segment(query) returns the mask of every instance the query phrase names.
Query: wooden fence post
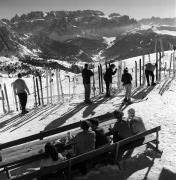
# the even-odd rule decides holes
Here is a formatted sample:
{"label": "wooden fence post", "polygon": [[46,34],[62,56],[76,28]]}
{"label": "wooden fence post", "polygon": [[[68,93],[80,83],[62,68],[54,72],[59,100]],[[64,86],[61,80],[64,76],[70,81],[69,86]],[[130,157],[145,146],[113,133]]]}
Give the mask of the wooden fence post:
{"label": "wooden fence post", "polygon": [[143,69],[142,67],[143,71],[143,86],[145,83],[145,55],[143,55],[142,58],[143,64],[142,62],[143,65]]}
{"label": "wooden fence post", "polygon": [[156,66],[157,64],[156,69],[156,81],[158,81],[158,50],[156,53]]}
{"label": "wooden fence post", "polygon": [[119,143],[116,143],[115,154],[115,162],[117,162],[118,158],[119,146],[120,146]]}
{"label": "wooden fence post", "polygon": [[159,81],[161,81],[161,59],[162,57],[161,52],[159,52]]}
{"label": "wooden fence post", "polygon": [[142,71],[141,64],[141,58],[139,61],[139,72],[140,84],[141,87],[142,82],[141,79],[142,81],[141,72],[142,72],[141,69]]}
{"label": "wooden fence post", "polygon": [[135,83],[137,88],[137,83],[138,85],[137,80],[137,62],[135,60]]}

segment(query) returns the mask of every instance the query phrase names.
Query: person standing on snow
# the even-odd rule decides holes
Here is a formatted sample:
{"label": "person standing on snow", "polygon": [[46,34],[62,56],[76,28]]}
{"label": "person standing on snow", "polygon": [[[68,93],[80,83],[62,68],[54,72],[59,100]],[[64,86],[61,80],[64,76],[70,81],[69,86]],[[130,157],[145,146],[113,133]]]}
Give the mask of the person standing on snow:
{"label": "person standing on snow", "polygon": [[[145,73],[147,81],[148,86],[152,85],[152,86],[157,84],[155,83],[154,82],[154,72],[155,68],[157,65],[158,64],[153,65],[153,64],[149,62],[150,63],[145,64]],[[150,76],[152,79],[151,85],[150,82]]]}
{"label": "person standing on snow", "polygon": [[115,66],[116,65],[112,64],[110,66],[106,71],[104,75],[104,79],[106,86],[106,95],[104,96],[109,97],[111,97],[111,93],[112,81],[112,77],[117,71],[117,67],[115,70]]}
{"label": "person standing on snow", "polygon": [[22,110],[22,114],[26,114],[28,111],[26,110],[27,98],[27,92],[29,96],[30,93],[29,90],[24,80],[20,78],[22,78],[22,76],[20,72],[18,75],[18,79],[16,80],[12,83],[14,90],[15,94],[17,94],[19,98],[20,103]]}
{"label": "person standing on snow", "polygon": [[121,81],[123,84],[123,85],[125,88],[126,93],[125,94],[124,102],[131,102],[131,93],[132,85],[131,80],[132,82],[132,77],[130,73],[128,72],[128,68],[125,68],[123,73],[122,76]]}
{"label": "person standing on snow", "polygon": [[92,75],[93,77],[93,72],[92,71],[88,69],[88,64],[85,64],[85,66],[83,70],[82,71],[82,75],[83,81],[85,92],[85,103],[91,103],[90,96],[91,90],[91,86],[90,82],[91,80],[90,79]]}

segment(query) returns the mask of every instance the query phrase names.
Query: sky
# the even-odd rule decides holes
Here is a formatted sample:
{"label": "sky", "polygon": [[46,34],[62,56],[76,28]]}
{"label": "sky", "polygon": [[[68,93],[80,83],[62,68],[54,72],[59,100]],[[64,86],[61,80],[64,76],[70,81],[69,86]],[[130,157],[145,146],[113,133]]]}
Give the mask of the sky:
{"label": "sky", "polygon": [[149,18],[153,16],[158,17],[164,18],[167,17],[176,17],[176,0],[120,0],[67,0],[0,0],[0,19],[5,18],[9,19],[11,18],[16,14],[20,15],[24,13],[28,13],[32,11],[42,11],[47,12],[53,10],[86,10],[84,9],[100,10],[104,12],[105,14],[109,14],[115,12],[115,13],[119,13],[122,15],[128,15],[132,18],[134,18],[138,20],[142,18]]}

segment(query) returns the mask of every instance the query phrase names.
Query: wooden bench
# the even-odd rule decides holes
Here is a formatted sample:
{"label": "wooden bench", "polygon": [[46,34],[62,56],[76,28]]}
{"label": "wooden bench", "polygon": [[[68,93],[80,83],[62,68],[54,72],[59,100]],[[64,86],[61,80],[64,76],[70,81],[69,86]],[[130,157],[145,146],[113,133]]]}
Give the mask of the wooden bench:
{"label": "wooden bench", "polygon": [[[4,172],[5,171],[8,178],[11,178],[11,174],[10,171],[16,168],[22,167],[23,166],[34,162],[37,161],[41,160],[44,156],[44,153],[40,153],[42,154],[36,154],[22,158],[18,158],[18,159],[6,162],[1,162],[0,165],[0,173]],[[101,121],[100,126],[103,124],[103,126],[109,126],[109,124],[110,124],[114,124],[116,120],[112,120],[111,122],[110,120],[110,123],[109,122]],[[77,132],[75,129],[75,133],[74,131],[73,135],[75,134],[76,136]],[[73,146],[76,144],[74,143],[70,144]],[[66,127],[62,128],[65,129],[65,128]]]}
{"label": "wooden bench", "polygon": [[[78,122],[63,126],[50,130],[46,131],[42,131],[39,133],[26,137],[22,138],[12,141],[6,143],[0,144],[0,150],[6,149],[9,148],[20,145],[28,143],[34,141],[38,140],[42,140],[47,137],[51,136],[68,131],[73,130],[80,127],[80,125],[81,121]],[[104,122],[114,118],[113,114],[115,113],[113,112],[109,112],[105,114],[98,116],[94,117],[92,117],[97,119],[101,122]],[[84,119],[87,120],[91,120],[92,118],[89,119]],[[59,122],[59,117],[58,120]]]}
{"label": "wooden bench", "polygon": [[[120,141],[116,143],[109,145],[107,145],[103,147],[86,153],[75,157],[60,163],[57,165],[51,166],[44,169],[38,170],[32,173],[27,174],[16,177],[12,177],[11,179],[16,180],[26,180],[34,178],[38,178],[45,175],[55,171],[65,171],[68,176],[69,177],[66,178],[70,180],[72,176],[72,169],[80,163],[90,162],[94,160],[98,156],[103,155],[110,152],[113,156],[113,158],[114,162],[118,162],[118,160],[119,148],[130,143],[132,143],[141,138],[145,137],[145,140],[142,144],[138,145],[140,144],[136,145],[139,146],[146,144],[148,145],[157,151],[161,153],[162,152],[158,149],[159,139],[159,132],[161,129],[161,127],[159,126],[152,129],[148,130],[144,132]],[[153,136],[153,134],[150,138],[146,138],[148,136],[155,133],[157,135]]]}

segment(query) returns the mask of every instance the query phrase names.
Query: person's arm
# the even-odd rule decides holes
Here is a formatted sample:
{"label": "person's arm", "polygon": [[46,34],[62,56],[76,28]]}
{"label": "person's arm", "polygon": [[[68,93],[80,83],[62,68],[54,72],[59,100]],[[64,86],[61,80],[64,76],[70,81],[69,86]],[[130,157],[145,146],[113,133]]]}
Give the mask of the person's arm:
{"label": "person's arm", "polygon": [[112,71],[112,75],[115,75],[116,71],[117,73],[117,69],[116,67],[115,71]]}

